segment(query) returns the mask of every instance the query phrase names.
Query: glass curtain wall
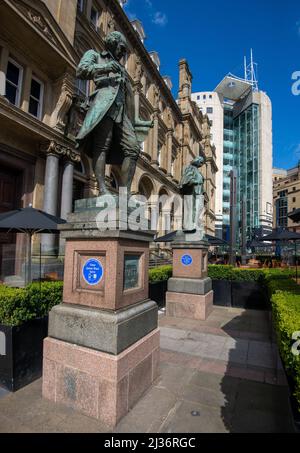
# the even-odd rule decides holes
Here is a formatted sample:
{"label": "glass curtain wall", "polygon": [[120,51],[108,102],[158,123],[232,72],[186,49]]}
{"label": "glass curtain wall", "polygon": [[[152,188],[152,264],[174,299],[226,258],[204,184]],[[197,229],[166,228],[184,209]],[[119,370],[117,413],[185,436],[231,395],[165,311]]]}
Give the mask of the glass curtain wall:
{"label": "glass curtain wall", "polygon": [[[228,230],[230,223],[230,173],[233,168],[234,162],[234,133],[233,110],[233,106],[229,104],[228,105],[224,104],[224,136],[223,159],[223,226],[225,230]],[[225,232],[225,236],[227,236]]]}
{"label": "glass curtain wall", "polygon": [[259,228],[259,138],[259,105],[253,104],[239,115],[234,120],[234,141],[235,145],[234,152],[234,164],[238,172],[237,187],[237,199],[238,217],[241,222],[242,194],[246,194],[246,217],[247,239],[251,239],[253,231]]}

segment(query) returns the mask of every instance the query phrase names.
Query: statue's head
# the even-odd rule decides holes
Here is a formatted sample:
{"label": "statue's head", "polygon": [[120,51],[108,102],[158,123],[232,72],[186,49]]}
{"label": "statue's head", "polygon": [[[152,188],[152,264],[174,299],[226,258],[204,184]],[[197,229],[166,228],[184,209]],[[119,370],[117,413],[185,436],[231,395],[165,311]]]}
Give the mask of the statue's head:
{"label": "statue's head", "polygon": [[121,58],[125,56],[127,51],[127,42],[125,36],[121,33],[117,31],[115,31],[108,34],[105,39],[105,42],[107,50],[109,50],[118,61],[122,59]]}
{"label": "statue's head", "polygon": [[196,166],[194,167],[200,168],[205,162],[205,158],[201,156],[198,156],[198,157],[194,159],[191,163],[191,165]]}

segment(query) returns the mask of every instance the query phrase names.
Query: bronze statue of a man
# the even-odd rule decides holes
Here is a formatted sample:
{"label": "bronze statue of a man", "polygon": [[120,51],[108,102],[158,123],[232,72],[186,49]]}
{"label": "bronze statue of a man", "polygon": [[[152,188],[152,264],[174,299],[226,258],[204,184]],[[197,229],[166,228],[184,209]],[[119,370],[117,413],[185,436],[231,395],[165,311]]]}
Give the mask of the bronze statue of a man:
{"label": "bronze statue of a man", "polygon": [[185,196],[184,203],[184,231],[189,231],[189,232],[198,230],[203,231],[203,220],[201,217],[204,207],[204,178],[199,169],[205,162],[205,160],[201,155],[192,161],[185,169],[181,180],[179,186],[181,194]]}
{"label": "bronze statue of a man", "polygon": [[88,102],[87,113],[83,125],[76,138],[78,147],[93,159],[93,169],[99,185],[100,196],[109,192],[105,184],[105,170],[106,164],[121,165],[121,185],[130,192],[138,157],[141,150],[136,131],[136,127],[147,129],[151,128],[151,122],[136,121],[137,116],[135,110],[133,91],[127,72],[120,62],[127,52],[127,45],[125,37],[119,32],[115,31],[110,33],[105,40],[106,50],[100,53],[90,50],[84,55],[77,69],[77,77],[84,80],[93,80],[97,89],[91,94]]}

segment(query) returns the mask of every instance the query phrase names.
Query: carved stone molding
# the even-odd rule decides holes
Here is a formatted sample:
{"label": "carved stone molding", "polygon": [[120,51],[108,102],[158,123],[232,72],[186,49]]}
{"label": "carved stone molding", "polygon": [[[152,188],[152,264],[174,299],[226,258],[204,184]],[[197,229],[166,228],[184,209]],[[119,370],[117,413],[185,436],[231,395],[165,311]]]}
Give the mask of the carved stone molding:
{"label": "carved stone molding", "polygon": [[17,6],[22,12],[32,23],[36,28],[44,34],[47,38],[48,39],[56,45],[58,45],[58,42],[53,33],[50,29],[47,23],[43,17],[41,16],[39,12],[31,8],[20,0],[14,0],[14,1],[17,5]]}
{"label": "carved stone molding", "polygon": [[58,143],[53,140],[49,143],[51,144],[42,145],[41,150],[46,154],[50,154],[67,159],[75,164],[81,161],[81,157],[80,157],[79,153],[78,153],[72,149]]}
{"label": "carved stone molding", "polygon": [[60,95],[55,109],[52,115],[52,125],[57,129],[63,132],[65,130],[67,122],[67,115],[72,105],[74,92],[74,77],[70,74],[66,73],[56,84],[57,88],[60,92]]}
{"label": "carved stone molding", "polygon": [[142,66],[142,62],[140,57],[136,57],[135,66],[134,81],[137,82],[141,82],[142,76],[143,78],[144,70]]}

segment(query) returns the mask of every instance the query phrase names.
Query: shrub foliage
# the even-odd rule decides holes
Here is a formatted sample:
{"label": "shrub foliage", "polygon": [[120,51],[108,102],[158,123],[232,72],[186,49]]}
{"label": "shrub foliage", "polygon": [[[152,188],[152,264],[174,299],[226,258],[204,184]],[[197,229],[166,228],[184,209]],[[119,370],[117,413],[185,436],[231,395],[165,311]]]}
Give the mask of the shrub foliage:
{"label": "shrub foliage", "polygon": [[149,270],[149,281],[150,283],[154,283],[167,280],[172,277],[172,266],[170,265],[165,265],[167,266],[162,266],[155,268]]}
{"label": "shrub foliage", "polygon": [[0,286],[0,323],[9,326],[17,326],[27,321],[37,318],[46,316],[54,305],[61,303],[62,298],[63,282],[42,282],[41,286],[37,283],[32,284],[23,289],[11,288],[1,285]]}
{"label": "shrub foliage", "polygon": [[294,344],[293,335],[296,332],[300,332],[300,287],[292,279],[275,279],[274,277],[268,280],[268,289],[272,305],[273,323],[276,332],[277,342],[282,360],[284,364],[287,373],[294,382],[294,395],[298,403],[298,408],[300,413],[300,355],[295,355],[292,350],[293,342]]}

